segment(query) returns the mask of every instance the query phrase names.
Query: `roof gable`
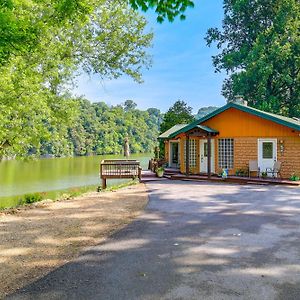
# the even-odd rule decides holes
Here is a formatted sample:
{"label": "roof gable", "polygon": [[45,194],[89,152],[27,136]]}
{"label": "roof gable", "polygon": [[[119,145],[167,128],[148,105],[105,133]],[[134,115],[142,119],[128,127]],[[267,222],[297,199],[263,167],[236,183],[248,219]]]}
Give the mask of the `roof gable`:
{"label": "roof gable", "polygon": [[263,111],[247,106],[231,102],[230,102],[225,105],[207,115],[200,119],[194,121],[186,126],[181,128],[178,130],[173,132],[170,136],[171,138],[177,135],[188,131],[194,128],[198,125],[231,108],[234,108],[239,110],[262,118],[276,123],[296,130],[300,131],[300,121],[294,120],[294,119],[270,113]]}

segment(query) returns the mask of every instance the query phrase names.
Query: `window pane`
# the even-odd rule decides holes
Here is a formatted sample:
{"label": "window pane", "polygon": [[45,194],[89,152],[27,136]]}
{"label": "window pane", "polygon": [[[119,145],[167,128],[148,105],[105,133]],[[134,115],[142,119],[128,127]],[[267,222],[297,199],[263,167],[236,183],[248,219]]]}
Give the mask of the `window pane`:
{"label": "window pane", "polygon": [[[194,168],[196,167],[196,140],[194,139],[190,139],[189,142],[189,167]],[[186,163],[186,142],[184,142],[184,160]]]}
{"label": "window pane", "polygon": [[204,157],[207,157],[208,155],[208,143],[206,142],[204,142]]}
{"label": "window pane", "polygon": [[221,168],[225,168],[232,169],[234,164],[234,140],[232,139],[219,139],[218,148],[219,167]]}
{"label": "window pane", "polygon": [[273,142],[264,142],[262,143],[263,153],[263,158],[266,159],[272,159],[273,157]]}

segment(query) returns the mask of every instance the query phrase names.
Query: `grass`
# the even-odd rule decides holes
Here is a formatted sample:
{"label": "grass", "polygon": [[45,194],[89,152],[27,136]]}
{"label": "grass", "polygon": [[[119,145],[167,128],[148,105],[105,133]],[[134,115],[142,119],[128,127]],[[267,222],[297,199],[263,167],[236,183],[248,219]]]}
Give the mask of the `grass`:
{"label": "grass", "polygon": [[94,191],[103,192],[115,191],[121,188],[137,184],[139,180],[131,180],[120,184],[108,186],[107,189],[102,191],[100,186],[94,185],[80,187],[76,187],[62,190],[60,190],[45,192],[29,193],[24,195],[20,195],[7,198],[0,199],[0,210],[18,207],[26,205],[30,205],[34,203],[39,201],[46,200],[58,201],[65,200],[77,197],[85,193]]}

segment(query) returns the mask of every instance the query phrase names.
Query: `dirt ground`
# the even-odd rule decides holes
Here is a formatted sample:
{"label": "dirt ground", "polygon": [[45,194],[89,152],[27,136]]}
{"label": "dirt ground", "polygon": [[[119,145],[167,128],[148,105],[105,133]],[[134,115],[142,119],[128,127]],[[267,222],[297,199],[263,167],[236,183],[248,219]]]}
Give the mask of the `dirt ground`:
{"label": "dirt ground", "polygon": [[7,212],[0,212],[0,299],[6,295],[32,282],[57,267],[77,257],[80,252],[103,241],[110,235],[132,221],[144,208],[147,203],[148,198],[144,184],[139,184],[111,192],[98,193],[96,192],[88,193],[78,198],[55,202],[44,201],[33,206]]}

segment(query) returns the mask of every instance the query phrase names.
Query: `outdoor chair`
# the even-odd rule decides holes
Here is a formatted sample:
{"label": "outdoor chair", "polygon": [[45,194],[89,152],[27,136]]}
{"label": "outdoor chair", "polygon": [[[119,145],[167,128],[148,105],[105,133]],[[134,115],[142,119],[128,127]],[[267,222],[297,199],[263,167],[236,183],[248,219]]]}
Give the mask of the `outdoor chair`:
{"label": "outdoor chair", "polygon": [[258,161],[256,160],[250,160],[249,163],[249,179],[251,176],[251,172],[257,172],[257,177],[261,176],[260,175],[260,169],[258,165]]}
{"label": "outdoor chair", "polygon": [[281,170],[282,162],[278,161],[275,161],[273,167],[274,168],[267,168],[266,170],[267,174],[272,174],[273,179],[274,178],[278,176],[279,174],[280,178],[282,178],[281,174]]}

